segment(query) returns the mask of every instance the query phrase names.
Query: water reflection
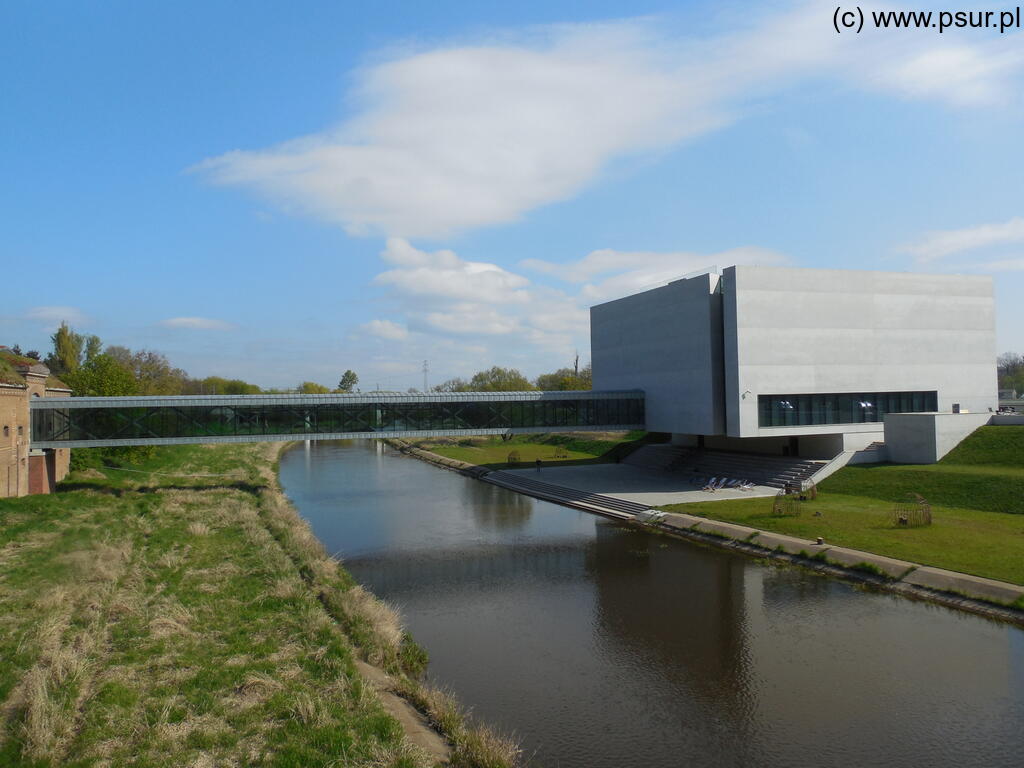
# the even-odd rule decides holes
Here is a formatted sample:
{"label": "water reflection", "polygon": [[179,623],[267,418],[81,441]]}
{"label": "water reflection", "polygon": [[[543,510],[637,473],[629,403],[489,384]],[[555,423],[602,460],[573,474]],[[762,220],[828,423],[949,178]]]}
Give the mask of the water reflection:
{"label": "water reflection", "polygon": [[861,766],[1017,766],[1024,746],[1024,632],[933,606],[866,592],[798,569],[767,568],[736,556],[634,531],[603,519],[513,494],[365,443],[319,445],[286,454],[281,471],[283,486],[329,549],[342,555],[356,578],[400,607],[413,634],[430,652],[432,679],[456,692],[481,717],[518,734],[537,765],[564,768],[627,768],[631,766],[809,766],[832,762]]}
{"label": "water reflection", "polygon": [[510,494],[496,486],[482,482],[475,482],[468,485],[466,496],[475,520],[483,529],[499,531],[510,531],[524,528],[530,520],[534,503],[532,499],[518,494]]}
{"label": "water reflection", "polygon": [[519,544],[435,551],[403,558],[397,561],[387,557],[364,557],[348,560],[347,566],[375,591],[400,601],[406,594],[428,590],[438,594],[455,592],[469,584],[477,591],[493,591],[499,594],[512,582],[524,579],[539,580],[553,583],[583,579],[584,554],[572,542],[560,547],[556,541],[546,544]]}
{"label": "water reflection", "polygon": [[[666,540],[609,524],[599,524],[596,529],[595,546],[588,551],[587,567],[596,587],[601,624],[620,641],[648,650],[651,654],[650,663],[694,666],[705,676],[710,675],[716,687],[735,673],[743,658],[744,592],[744,561],[709,550],[695,549],[684,558]],[[679,653],[681,647],[688,649],[684,656]]]}

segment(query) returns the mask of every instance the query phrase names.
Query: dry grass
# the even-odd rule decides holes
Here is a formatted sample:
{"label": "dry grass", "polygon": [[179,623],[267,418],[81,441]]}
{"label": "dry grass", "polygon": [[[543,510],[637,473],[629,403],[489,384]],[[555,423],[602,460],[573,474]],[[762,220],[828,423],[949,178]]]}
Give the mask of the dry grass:
{"label": "dry grass", "polygon": [[365,765],[369,768],[392,768],[396,766],[401,766],[411,768],[433,768],[435,764],[431,757],[421,749],[406,741],[395,745],[374,745],[368,761]]}
{"label": "dry grass", "polygon": [[512,738],[500,735],[488,727],[480,726],[468,730],[457,744],[452,762],[452,766],[464,766],[468,768],[507,768],[518,764],[522,753],[516,741]]}
{"label": "dry grass", "polygon": [[161,639],[176,636],[186,636],[192,634],[189,625],[194,619],[191,613],[180,604],[172,603],[163,605],[159,609],[159,615],[153,617],[149,622],[150,635],[155,639]]}
{"label": "dry grass", "polygon": [[[0,679],[10,669],[7,698],[0,705],[0,755],[15,755],[14,765],[90,764],[245,765],[272,760],[279,751],[298,750],[307,755],[301,765],[428,766],[431,760],[392,730],[382,737],[378,694],[355,673],[352,660],[357,655],[403,677],[405,641],[398,612],[356,585],[281,494],[270,462],[280,446],[250,446],[166,450],[165,456],[192,456],[195,473],[222,472],[216,461],[239,463],[233,475],[257,487],[255,492],[224,488],[224,481],[155,476],[110,477],[118,493],[103,493],[99,486],[50,497],[0,502],[0,537],[13,512],[28,528],[16,540],[0,542]],[[485,758],[498,742],[465,728],[455,701],[440,697],[433,704],[437,719],[461,734],[462,752],[481,766],[503,765]],[[185,462],[153,469],[185,474]],[[21,583],[7,578],[12,572],[25,574]],[[53,563],[51,572],[41,572],[38,563]]]}
{"label": "dry grass", "polygon": [[400,615],[396,609],[368,592],[362,587],[357,585],[346,591],[341,596],[342,604],[348,613],[362,617],[371,625],[375,634],[382,645],[397,651],[402,641],[403,631]]}
{"label": "dry grass", "polygon": [[321,698],[304,691],[297,694],[290,710],[293,716],[307,727],[323,727],[329,719],[326,713],[326,707]]}
{"label": "dry grass", "polygon": [[239,692],[249,696],[265,698],[276,691],[282,690],[284,686],[279,680],[265,673],[259,672],[252,672],[247,675],[239,688]]}
{"label": "dry grass", "polygon": [[285,577],[277,579],[268,591],[267,595],[273,598],[289,600],[299,600],[308,596],[308,590],[306,586],[300,578],[294,575],[289,575]]}
{"label": "dry grass", "polygon": [[399,690],[419,709],[425,713],[436,729],[444,735],[452,745],[451,765],[455,768],[513,768],[520,765],[521,751],[515,739],[499,734],[488,726],[469,722],[468,718],[455,698],[444,690],[430,687],[407,680],[402,682]]}

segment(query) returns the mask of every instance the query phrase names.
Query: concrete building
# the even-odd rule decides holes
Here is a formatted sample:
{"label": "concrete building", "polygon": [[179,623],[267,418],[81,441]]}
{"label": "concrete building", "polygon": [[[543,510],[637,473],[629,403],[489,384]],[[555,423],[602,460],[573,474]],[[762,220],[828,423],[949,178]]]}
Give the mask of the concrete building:
{"label": "concrete building", "polygon": [[989,277],[743,266],[734,266],[717,273],[703,274],[593,307],[590,314],[594,389],[644,389],[648,430],[672,433],[675,443],[721,449],[829,458],[883,439],[887,413],[989,413],[997,408],[993,286]]}
{"label": "concrete building", "polygon": [[68,474],[71,449],[29,450],[31,424],[29,402],[34,397],[69,397],[72,391],[52,375],[45,365],[33,359],[17,355],[5,347],[0,347],[0,498],[52,492],[58,482]]}

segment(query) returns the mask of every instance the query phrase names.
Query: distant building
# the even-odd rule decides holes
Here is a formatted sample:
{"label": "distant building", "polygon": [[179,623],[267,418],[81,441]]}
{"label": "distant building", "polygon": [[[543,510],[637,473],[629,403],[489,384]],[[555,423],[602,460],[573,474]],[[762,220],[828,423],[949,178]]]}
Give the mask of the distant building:
{"label": "distant building", "polygon": [[993,288],[989,277],[743,266],[732,266],[719,273],[701,274],[591,308],[591,333],[594,389],[606,390],[643,389],[648,430],[672,433],[675,443],[709,448],[826,458],[882,440],[886,414],[908,413],[975,414],[956,423],[965,425],[998,408]]}
{"label": "distant building", "polygon": [[0,346],[0,498],[23,496],[32,493],[48,493],[55,490],[56,484],[68,474],[71,449],[29,450],[31,424],[29,404],[32,397],[68,397],[72,392],[66,385],[51,375],[47,366],[33,359],[14,354],[9,348]]}

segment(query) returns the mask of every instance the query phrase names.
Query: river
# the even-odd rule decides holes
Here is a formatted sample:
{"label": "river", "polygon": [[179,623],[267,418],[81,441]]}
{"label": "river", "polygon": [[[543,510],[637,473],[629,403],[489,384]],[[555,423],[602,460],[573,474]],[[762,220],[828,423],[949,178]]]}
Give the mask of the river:
{"label": "river", "polygon": [[282,456],[280,476],[284,490],[330,552],[340,557],[357,580],[400,609],[409,630],[430,655],[429,680],[450,690],[482,720],[517,736],[534,765],[550,768],[656,768],[663,766],[947,766],[989,768],[1024,765],[1024,631],[968,614],[871,591],[799,569],[764,565],[743,557],[631,529],[602,518],[527,497],[439,469],[369,440],[301,445]]}

